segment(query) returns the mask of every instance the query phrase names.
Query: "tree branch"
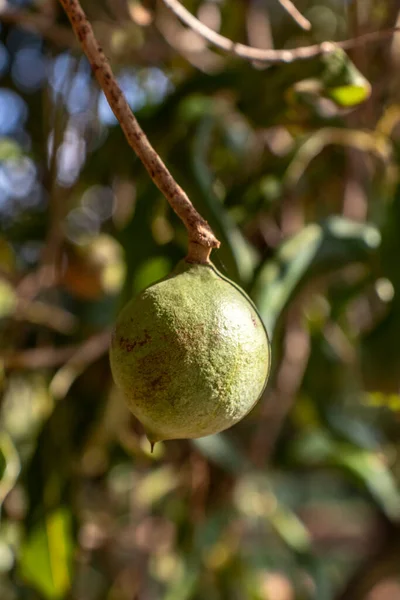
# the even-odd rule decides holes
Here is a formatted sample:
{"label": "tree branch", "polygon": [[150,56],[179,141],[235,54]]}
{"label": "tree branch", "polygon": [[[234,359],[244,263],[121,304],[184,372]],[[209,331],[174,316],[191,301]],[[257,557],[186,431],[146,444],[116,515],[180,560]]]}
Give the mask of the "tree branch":
{"label": "tree branch", "polygon": [[220,247],[220,243],[216,238],[207,222],[200,216],[185,193],[175,180],[157,153],[151,145],[132,112],[114,76],[109,63],[102,49],[97,42],[92,28],[78,0],[59,0],[67,15],[87,57],[98,82],[103,90],[111,108],[119,122],[128,142],[142,162],[154,182],[167,199],[173,209],[183,222],[188,232],[189,240],[189,252],[186,260],[193,262],[207,263],[212,249]]}
{"label": "tree branch", "polygon": [[71,356],[68,360],[57,372],[52,379],[49,388],[50,392],[57,401],[65,397],[74,382],[87,368],[91,364],[97,360],[106,353],[110,344],[111,332],[110,328],[94,335],[85,341]]}
{"label": "tree branch", "polygon": [[290,0],[278,0],[279,3],[284,9],[299,26],[300,27],[305,30],[311,30],[311,25],[310,21],[303,16]]}
{"label": "tree branch", "polygon": [[177,0],[163,0],[173,13],[187,26],[215,46],[225,51],[247,60],[263,62],[270,64],[291,63],[299,60],[303,60],[333,52],[338,48],[346,50],[372,42],[387,38],[396,32],[400,31],[400,27],[374,32],[368,33],[355,38],[339,42],[334,42],[326,41],[320,44],[316,44],[297,48],[292,50],[261,49],[234,42],[211,29],[196,18]]}

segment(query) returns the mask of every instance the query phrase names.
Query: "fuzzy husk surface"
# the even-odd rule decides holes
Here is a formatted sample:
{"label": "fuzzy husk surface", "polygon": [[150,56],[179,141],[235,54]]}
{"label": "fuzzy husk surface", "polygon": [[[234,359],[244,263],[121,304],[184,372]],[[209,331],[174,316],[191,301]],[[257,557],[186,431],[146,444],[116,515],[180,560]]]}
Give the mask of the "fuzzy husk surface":
{"label": "fuzzy husk surface", "polygon": [[112,337],[110,359],[114,381],[123,393],[130,409],[143,425],[151,442],[171,439],[196,438],[216,433],[229,428],[240,420],[252,409],[264,390],[270,370],[270,346],[265,328],[252,302],[238,286],[218,272],[213,265],[191,264],[182,260],[169,276],[147,288],[128,303],[118,317]]}

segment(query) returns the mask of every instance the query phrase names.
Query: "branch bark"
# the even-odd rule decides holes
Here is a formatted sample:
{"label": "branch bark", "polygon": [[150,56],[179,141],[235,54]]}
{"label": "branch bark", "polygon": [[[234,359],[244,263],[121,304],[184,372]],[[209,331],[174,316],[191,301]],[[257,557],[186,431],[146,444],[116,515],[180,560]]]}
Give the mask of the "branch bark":
{"label": "branch bark", "polygon": [[304,17],[292,2],[291,0],[278,0],[279,3],[284,9],[299,26],[300,27],[305,30],[311,30],[311,24],[309,20]]}
{"label": "branch bark", "polygon": [[166,198],[187,229],[189,238],[189,250],[187,259],[191,262],[207,263],[212,249],[220,247],[220,243],[214,235],[209,225],[196,210],[186,194],[174,179],[168,169],[150,143],[131,110],[114,76],[108,60],[96,39],[92,28],[78,0],[59,0],[65,11],[88,59],[96,78],[104,93],[112,110],[119,122],[129,144],[143,163],[151,178]]}
{"label": "branch bark", "polygon": [[396,32],[400,31],[400,27],[374,32],[368,33],[355,38],[339,42],[326,41],[320,44],[316,44],[297,48],[292,50],[284,50],[264,49],[254,48],[240,43],[236,43],[211,29],[199,20],[193,15],[177,0],[164,0],[165,5],[187,26],[216,47],[244,59],[272,64],[285,64],[292,63],[299,60],[304,60],[333,52],[338,48],[346,50],[372,42],[387,38]]}

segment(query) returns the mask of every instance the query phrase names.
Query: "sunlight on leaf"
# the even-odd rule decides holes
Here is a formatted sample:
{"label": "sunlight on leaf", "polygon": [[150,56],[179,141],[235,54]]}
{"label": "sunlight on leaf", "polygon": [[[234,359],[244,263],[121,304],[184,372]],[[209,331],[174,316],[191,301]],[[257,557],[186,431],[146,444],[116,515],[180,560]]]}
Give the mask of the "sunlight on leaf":
{"label": "sunlight on leaf", "polygon": [[0,509],[5,498],[15,485],[21,469],[20,458],[11,438],[4,430],[0,434],[0,461],[1,459],[0,468]]}
{"label": "sunlight on leaf", "polygon": [[356,223],[342,217],[331,217],[321,225],[310,224],[297,234],[284,242],[278,250],[274,259],[267,261],[260,270],[255,280],[251,294],[269,331],[272,332],[280,315],[298,286],[308,278],[322,270],[326,271],[345,266],[354,261],[366,261],[380,244],[380,232],[372,225]]}
{"label": "sunlight on leaf", "polygon": [[71,517],[69,512],[65,509],[60,508],[46,516],[46,518],[35,526],[23,544],[20,565],[21,577],[33,586],[49,600],[57,600],[64,597],[71,585],[71,568],[72,552]]}
{"label": "sunlight on leaf", "polygon": [[370,95],[371,91],[370,86],[362,85],[350,85],[346,86],[343,86],[327,89],[325,93],[326,97],[332,100],[337,104],[343,107],[351,107],[366,101]]}

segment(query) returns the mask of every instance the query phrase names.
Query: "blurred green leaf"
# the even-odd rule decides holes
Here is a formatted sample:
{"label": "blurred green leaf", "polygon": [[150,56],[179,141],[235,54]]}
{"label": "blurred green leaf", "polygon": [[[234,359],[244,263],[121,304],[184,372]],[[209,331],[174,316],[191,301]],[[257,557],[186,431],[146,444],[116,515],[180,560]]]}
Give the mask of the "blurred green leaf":
{"label": "blurred green leaf", "polygon": [[190,441],[201,454],[226,471],[235,474],[244,471],[249,468],[250,464],[248,460],[225,434],[222,433],[197,439]]}
{"label": "blurred green leaf", "polygon": [[323,58],[324,68],[320,78],[322,85],[322,94],[333,101],[338,105],[342,107],[353,107],[363,102],[368,99],[371,93],[371,86],[359,71],[344,51],[340,49],[336,49],[333,53],[326,54]]}
{"label": "blurred green leaf", "polygon": [[365,486],[387,516],[394,521],[400,521],[400,489],[389,467],[385,462],[385,456],[372,453],[350,447],[343,446],[337,449],[333,458],[333,462],[339,466],[347,469],[359,479]]}
{"label": "blurred green leaf", "polygon": [[200,565],[192,559],[190,561],[186,556],[186,560],[182,564],[182,572],[179,577],[169,588],[162,600],[189,600],[195,597],[200,574]]}
{"label": "blurred green leaf", "polygon": [[377,452],[372,452],[337,440],[328,432],[321,429],[316,429],[306,432],[292,443],[291,454],[296,462],[303,464],[332,466],[339,467],[341,471],[349,473],[357,480],[374,499],[388,518],[398,522],[400,518],[400,488],[388,465],[386,464],[384,455]]}
{"label": "blurred green leaf", "polygon": [[5,280],[0,279],[0,318],[8,317],[14,312],[17,304],[17,300],[15,292],[13,286]]}
{"label": "blurred green leaf", "polygon": [[16,270],[16,255],[12,247],[4,237],[0,237],[0,277],[1,275],[1,271],[9,275],[15,274]]}
{"label": "blurred green leaf", "polygon": [[303,230],[282,244],[273,259],[266,262],[260,269],[255,279],[251,293],[269,332],[273,331],[277,321],[295,292],[307,280],[315,275],[345,266],[352,262],[367,261],[376,250],[380,243],[380,232],[372,225],[353,222],[342,217],[330,217],[322,225],[314,224],[307,225]]}
{"label": "blurred green leaf", "polygon": [[19,143],[15,140],[11,138],[5,137],[0,137],[0,161],[3,161],[17,159],[22,155],[22,149]]}
{"label": "blurred green leaf", "polygon": [[21,467],[19,455],[10,436],[5,431],[1,431],[0,434],[0,509],[7,495],[13,488],[19,476]]}
{"label": "blurred green leaf", "polygon": [[392,146],[387,137],[378,132],[355,129],[349,129],[328,127],[317,130],[307,137],[301,143],[298,150],[294,155],[286,170],[283,181],[284,186],[291,190],[296,188],[313,159],[320,155],[325,147],[329,145],[334,145],[356,149],[368,155],[370,154],[375,156],[386,166],[389,162],[393,151]]}
{"label": "blurred green leaf", "polygon": [[325,90],[325,96],[333,101],[340,106],[345,107],[350,107],[355,106],[367,100],[371,92],[370,86],[366,82],[355,86],[355,84],[330,88]]}
{"label": "blurred green leaf", "polygon": [[168,494],[175,490],[179,484],[179,476],[171,467],[163,466],[151,472],[138,481],[135,486],[134,496],[139,506],[147,507],[155,504],[165,497]]}
{"label": "blurred green leaf", "polygon": [[217,197],[213,187],[214,179],[207,156],[212,140],[214,121],[213,117],[204,117],[198,126],[194,143],[192,160],[194,173],[198,188],[196,205],[202,214],[208,219],[221,243],[221,247],[217,252],[216,256],[220,259],[230,278],[245,286],[251,279],[255,265],[255,254],[232,219],[224,209],[221,199]]}
{"label": "blurred green leaf", "polygon": [[143,262],[137,269],[134,280],[134,290],[142,290],[150,285],[166,276],[172,269],[173,267],[172,263],[168,257],[164,256],[157,256],[155,257]]}
{"label": "blurred green leaf", "polygon": [[71,564],[73,552],[73,547],[71,529],[71,516],[67,509],[60,508],[49,514],[32,529],[23,544],[20,562],[20,574],[24,581],[31,585],[49,600],[57,600],[64,597],[71,585]]}

